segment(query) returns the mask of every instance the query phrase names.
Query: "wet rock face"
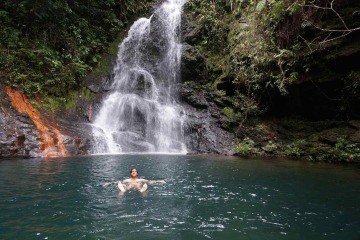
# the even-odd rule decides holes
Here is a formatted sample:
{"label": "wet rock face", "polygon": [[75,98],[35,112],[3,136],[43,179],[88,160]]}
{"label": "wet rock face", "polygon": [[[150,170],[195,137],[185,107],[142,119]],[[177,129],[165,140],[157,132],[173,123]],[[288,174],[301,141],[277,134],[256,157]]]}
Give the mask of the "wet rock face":
{"label": "wet rock face", "polygon": [[80,116],[75,113],[70,113],[68,112],[63,114],[63,117],[58,117],[57,119],[58,123],[61,128],[62,137],[69,156],[89,154],[91,149],[91,143],[92,135],[91,126],[86,123],[86,119]]}
{"label": "wet rock face", "polygon": [[182,50],[183,51],[181,67],[181,75],[183,82],[188,81],[195,81],[201,83],[206,83],[208,72],[207,74],[206,60],[204,56],[202,56],[200,52],[192,46],[188,44],[184,44]]}
{"label": "wet rock face", "polygon": [[234,154],[232,149],[235,138],[234,134],[227,130],[226,127],[230,121],[222,114],[221,102],[208,91],[204,90],[200,86],[208,81],[208,74],[205,57],[197,49],[192,46],[197,42],[200,26],[193,22],[184,14],[182,22],[182,37],[183,39],[181,71],[182,82],[191,82],[196,83],[191,85],[181,84],[178,89],[180,100],[185,108],[187,117],[184,128],[185,130],[185,139],[187,148],[190,153],[210,153],[230,155]]}
{"label": "wet rock face", "polygon": [[197,92],[196,94],[195,90],[188,86],[181,86],[181,87],[179,90],[179,95],[181,96],[181,100],[190,105],[198,109],[207,109],[208,107],[208,103],[204,95],[205,95],[204,92]]}
{"label": "wet rock face", "polygon": [[233,155],[232,146],[234,136],[221,128],[219,122],[215,119],[210,116],[208,112],[204,110],[202,111],[189,107],[187,109],[189,113],[187,115],[187,120],[185,126],[185,131],[186,145],[190,153],[212,153],[229,155]]}
{"label": "wet rock face", "polygon": [[[46,148],[42,134],[38,129],[38,127],[28,115],[17,111],[9,97],[5,91],[0,91],[0,158],[17,157],[26,157],[24,158],[40,157],[44,157],[44,148]],[[81,124],[82,120],[75,116],[77,114],[67,113],[62,113],[60,117],[52,117],[43,115],[40,120],[46,123],[47,129],[54,142],[55,146],[60,146],[61,143],[66,149],[66,155],[79,155],[86,154],[89,148],[89,138],[88,133],[91,132],[86,124]],[[60,133],[61,139],[56,135]],[[2,85],[2,89],[6,89]]]}
{"label": "wet rock face", "polygon": [[224,127],[228,120],[226,117],[221,114],[221,110],[213,101],[211,95],[203,90],[192,88],[188,86],[182,85],[179,88],[179,94],[185,108],[187,118],[184,126],[185,132],[185,139],[187,148],[190,153],[212,153],[229,155],[233,155],[232,146],[235,138],[233,134],[225,130]]}
{"label": "wet rock face", "polygon": [[38,138],[39,134],[34,124],[29,117],[25,114],[19,113],[12,108],[10,100],[6,97],[4,92],[0,92],[0,98],[1,96],[0,105],[0,157],[37,157],[41,156],[40,147],[41,144]]}

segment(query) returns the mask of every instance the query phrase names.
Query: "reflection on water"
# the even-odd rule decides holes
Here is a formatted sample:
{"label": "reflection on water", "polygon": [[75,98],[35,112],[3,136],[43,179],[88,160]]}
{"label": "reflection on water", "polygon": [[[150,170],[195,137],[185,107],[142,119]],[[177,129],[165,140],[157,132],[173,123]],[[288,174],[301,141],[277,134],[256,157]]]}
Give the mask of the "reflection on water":
{"label": "reflection on water", "polygon": [[[78,158],[17,160],[0,161],[0,239],[355,239],[359,239],[360,235],[359,207],[360,197],[360,176],[358,168],[305,162],[270,160],[246,160],[209,156],[119,155],[117,156],[95,156]],[[146,193],[131,191],[121,195],[115,186],[101,187],[104,182],[127,178],[131,167],[138,167],[140,176],[149,179],[165,179],[167,184],[152,184]]]}

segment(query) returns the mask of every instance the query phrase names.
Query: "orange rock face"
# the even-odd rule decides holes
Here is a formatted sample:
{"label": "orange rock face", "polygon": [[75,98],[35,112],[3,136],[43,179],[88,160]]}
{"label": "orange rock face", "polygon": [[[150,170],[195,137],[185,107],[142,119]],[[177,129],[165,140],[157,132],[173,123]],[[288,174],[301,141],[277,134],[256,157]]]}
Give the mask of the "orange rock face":
{"label": "orange rock face", "polygon": [[65,147],[61,132],[48,121],[38,110],[34,108],[26,96],[15,90],[13,90],[9,87],[7,87],[6,91],[12,102],[12,104],[17,111],[28,115],[34,123],[36,127],[40,134],[40,139],[42,143],[41,148],[42,154],[43,152],[43,157],[64,157],[69,155]]}

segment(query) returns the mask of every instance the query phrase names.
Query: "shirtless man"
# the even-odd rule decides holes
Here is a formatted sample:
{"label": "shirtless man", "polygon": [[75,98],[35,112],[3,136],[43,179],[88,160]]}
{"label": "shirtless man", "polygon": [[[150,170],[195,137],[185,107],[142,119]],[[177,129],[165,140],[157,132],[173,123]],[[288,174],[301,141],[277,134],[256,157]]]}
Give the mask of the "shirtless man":
{"label": "shirtless man", "polygon": [[[163,180],[153,180],[139,179],[138,176],[138,171],[135,167],[130,170],[130,174],[131,178],[126,179],[122,181],[118,181],[110,183],[105,183],[104,186],[107,186],[113,183],[117,183],[118,187],[121,192],[124,192],[131,189],[135,189],[140,191],[141,192],[145,192],[147,189],[147,183],[167,183]],[[141,183],[145,183],[142,185],[141,187]]]}

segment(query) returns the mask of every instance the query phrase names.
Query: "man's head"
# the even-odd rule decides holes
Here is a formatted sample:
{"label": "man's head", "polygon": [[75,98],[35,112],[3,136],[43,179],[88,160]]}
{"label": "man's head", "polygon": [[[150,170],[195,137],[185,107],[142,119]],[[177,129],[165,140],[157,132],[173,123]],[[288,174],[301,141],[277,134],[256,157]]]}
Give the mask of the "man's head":
{"label": "man's head", "polygon": [[135,168],[131,168],[130,173],[131,177],[136,178],[138,175],[138,170]]}

